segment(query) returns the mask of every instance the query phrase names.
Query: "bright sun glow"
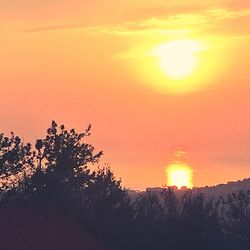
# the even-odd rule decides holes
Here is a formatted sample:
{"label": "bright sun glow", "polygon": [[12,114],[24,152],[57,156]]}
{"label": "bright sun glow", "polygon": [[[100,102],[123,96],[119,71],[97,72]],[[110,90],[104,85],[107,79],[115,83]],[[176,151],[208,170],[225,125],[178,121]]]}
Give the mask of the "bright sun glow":
{"label": "bright sun glow", "polygon": [[179,162],[177,163],[173,163],[168,166],[166,170],[167,176],[167,185],[170,186],[176,186],[180,189],[181,187],[186,186],[187,188],[191,188],[193,187],[192,176],[192,170],[189,166],[184,163],[179,163]]}
{"label": "bright sun glow", "polygon": [[139,82],[147,85],[154,90],[162,93],[179,94],[184,94],[193,92],[204,89],[213,82],[216,76],[217,78],[225,65],[223,57],[218,56],[217,45],[223,43],[223,39],[216,40],[208,37],[190,37],[192,36],[184,38],[173,38],[168,40],[162,39],[155,43],[147,41],[143,44],[119,55],[119,57],[129,63]]}
{"label": "bright sun glow", "polygon": [[196,68],[198,62],[196,54],[203,49],[202,45],[199,41],[193,40],[174,40],[160,45],[155,48],[153,52],[155,55],[159,57],[160,65],[166,75],[167,75],[174,79],[182,79],[192,74]]}

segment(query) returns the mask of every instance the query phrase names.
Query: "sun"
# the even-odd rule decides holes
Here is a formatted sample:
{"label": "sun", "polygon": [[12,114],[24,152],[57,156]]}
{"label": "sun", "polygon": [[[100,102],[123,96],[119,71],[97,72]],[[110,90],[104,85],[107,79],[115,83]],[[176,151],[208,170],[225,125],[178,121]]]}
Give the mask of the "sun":
{"label": "sun", "polygon": [[177,163],[173,163],[168,166],[166,170],[167,176],[167,186],[175,186],[179,189],[184,186],[188,188],[192,188],[193,187],[192,176],[192,169],[187,164],[178,162]]}
{"label": "sun", "polygon": [[154,50],[154,55],[158,57],[160,66],[166,75],[174,79],[183,79],[189,76],[194,72],[197,67],[198,63],[197,53],[203,49],[202,43],[197,40],[172,40],[157,46]]}
{"label": "sun", "polygon": [[167,38],[153,39],[145,42],[126,51],[119,55],[119,58],[125,62],[138,82],[146,86],[159,93],[175,95],[182,95],[204,90],[211,84],[216,83],[215,79],[221,75],[221,70],[225,65],[223,57],[219,56],[217,46],[223,42],[223,40],[215,40],[205,36],[195,37],[197,36],[179,37],[174,36]]}

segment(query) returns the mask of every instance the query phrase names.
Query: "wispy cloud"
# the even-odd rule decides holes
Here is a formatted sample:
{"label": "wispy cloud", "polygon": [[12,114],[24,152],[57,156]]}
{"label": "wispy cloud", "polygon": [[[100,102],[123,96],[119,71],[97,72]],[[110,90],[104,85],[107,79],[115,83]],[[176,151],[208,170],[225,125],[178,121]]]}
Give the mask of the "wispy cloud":
{"label": "wispy cloud", "polygon": [[[92,28],[93,34],[102,33],[116,35],[131,35],[152,33],[152,32],[164,34],[172,34],[180,32],[188,33],[191,29],[194,32],[207,31],[211,31],[214,29],[217,33],[220,28],[223,32],[223,27],[226,27],[230,22],[230,27],[232,31],[238,28],[238,24],[239,20],[248,20],[250,24],[250,9],[238,10],[234,11],[225,9],[211,9],[196,13],[185,13],[162,17],[152,17],[147,19],[136,21],[125,22],[120,24],[99,26]],[[235,26],[233,25],[235,21]],[[245,30],[248,32],[248,29]]]}
{"label": "wispy cloud", "polygon": [[138,18],[133,20],[116,22],[116,23],[96,25],[92,25],[85,23],[54,24],[32,28],[25,30],[25,32],[42,32],[67,29],[67,30],[74,29],[80,29],[89,34],[94,35],[104,34],[107,35],[128,36],[143,35],[150,35],[155,34],[164,35],[187,34],[191,32],[194,33],[206,32],[211,33],[218,33],[220,32],[225,34],[240,36],[247,36],[248,38],[250,19],[250,5],[249,8],[239,8],[235,9],[231,8],[226,8],[194,9],[190,8],[190,9],[183,8],[179,9],[179,12],[176,10],[164,15],[162,12],[157,14],[157,9],[154,10],[155,15],[144,18]]}

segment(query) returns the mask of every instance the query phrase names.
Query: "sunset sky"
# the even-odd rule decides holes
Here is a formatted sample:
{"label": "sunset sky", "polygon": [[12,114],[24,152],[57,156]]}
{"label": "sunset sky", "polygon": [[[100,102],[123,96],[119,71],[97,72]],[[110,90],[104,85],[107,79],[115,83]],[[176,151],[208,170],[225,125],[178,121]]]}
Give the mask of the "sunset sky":
{"label": "sunset sky", "polygon": [[[153,0],[84,0],[0,0],[0,81],[1,85],[0,98],[0,131],[7,133],[13,131],[28,142],[44,136],[51,119],[82,131],[90,122],[93,126],[91,142],[99,150],[104,150],[104,155],[101,164],[109,163],[117,177],[121,177],[124,185],[133,189],[160,186],[166,183],[165,167],[171,162],[173,152],[176,147],[183,147],[187,153],[187,161],[192,166],[195,186],[212,185],[250,177],[250,6],[250,1],[242,0]],[[186,66],[192,64],[189,74],[181,76],[167,71],[167,55],[179,58]],[[187,49],[180,51],[180,44]]]}

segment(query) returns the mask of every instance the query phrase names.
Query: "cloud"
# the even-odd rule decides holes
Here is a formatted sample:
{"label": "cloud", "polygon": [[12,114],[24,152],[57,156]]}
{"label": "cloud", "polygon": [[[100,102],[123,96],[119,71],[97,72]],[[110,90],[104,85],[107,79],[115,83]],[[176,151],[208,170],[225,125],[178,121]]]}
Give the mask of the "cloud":
{"label": "cloud", "polygon": [[248,37],[250,21],[250,3],[248,4],[242,2],[236,7],[235,1],[225,1],[213,8],[206,6],[197,5],[189,6],[173,6],[169,8],[156,8],[158,7],[137,9],[137,11],[130,15],[129,20],[125,18],[115,22],[103,22],[99,25],[92,25],[87,21],[77,21],[70,23],[59,23],[26,29],[25,32],[42,32],[67,29],[80,29],[92,35],[101,35],[132,36],[136,36],[140,35],[145,36],[154,34],[155,35],[174,35],[195,33],[218,34],[244,37]]}
{"label": "cloud", "polygon": [[[125,36],[123,35],[153,34],[151,33],[166,34],[186,33],[193,32],[193,33],[200,32],[220,32],[226,35],[234,35],[238,33],[240,34],[244,34],[249,32],[250,17],[250,8],[248,9],[231,10],[227,9],[218,8],[216,9],[209,9],[194,13],[195,12],[177,14],[168,16],[162,16],[152,17],[147,19],[136,21],[125,22],[120,24],[99,26],[93,28],[93,34],[103,33],[108,34]],[[239,26],[240,22],[242,24]]]}

